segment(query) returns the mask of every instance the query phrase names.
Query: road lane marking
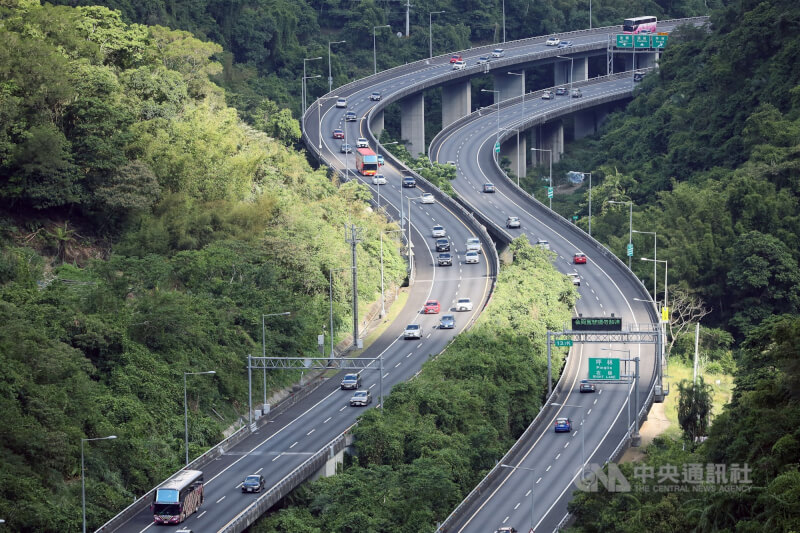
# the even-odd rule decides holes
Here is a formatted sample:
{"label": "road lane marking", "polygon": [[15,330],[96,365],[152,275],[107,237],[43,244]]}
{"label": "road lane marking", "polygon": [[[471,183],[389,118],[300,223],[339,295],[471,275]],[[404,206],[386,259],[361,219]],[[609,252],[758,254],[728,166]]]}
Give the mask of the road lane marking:
{"label": "road lane marking", "polygon": [[323,424],[326,423],[331,420],[332,417],[328,417],[327,419],[323,421]]}

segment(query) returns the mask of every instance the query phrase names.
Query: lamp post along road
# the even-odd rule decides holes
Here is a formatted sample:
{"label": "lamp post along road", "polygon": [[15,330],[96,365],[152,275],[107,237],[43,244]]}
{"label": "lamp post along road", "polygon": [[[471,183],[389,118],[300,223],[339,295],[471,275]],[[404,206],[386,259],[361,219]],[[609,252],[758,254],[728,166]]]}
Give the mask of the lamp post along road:
{"label": "lamp post along road", "polygon": [[329,94],[332,90],[332,85],[333,77],[332,79],[331,56],[331,45],[344,43],[347,41],[343,40],[342,41],[328,42],[328,67],[329,73],[328,77],[329,89]]}
{"label": "lamp post along road", "polygon": [[633,233],[646,234],[652,234],[654,237],[654,257],[653,266],[654,270],[653,279],[653,301],[655,302],[657,299],[657,287],[656,283],[657,271],[657,233],[655,232],[632,230]]}
{"label": "lamp post along road", "polygon": [[[500,91],[498,90],[481,89],[481,92],[490,92],[496,94],[497,114],[497,123],[496,146],[499,142],[500,130]],[[499,158],[499,154],[496,149],[494,152],[495,160],[496,162]]]}
{"label": "lamp post along road", "polygon": [[[524,72],[514,72],[508,71],[507,74],[510,75],[520,76],[521,80],[522,113],[523,120],[525,116],[525,76]],[[517,134],[517,185],[519,188],[520,172],[520,133],[519,128],[516,130]]]}
{"label": "lamp post along road", "polygon": [[574,58],[570,57],[560,56],[557,55],[556,58],[564,59],[570,61],[569,85],[569,96],[571,102],[572,100],[573,77],[574,67]]}
{"label": "lamp post along road", "polygon": [[444,11],[434,11],[429,13],[429,59],[433,58],[432,57],[432,15],[435,14],[441,14],[446,12]]}
{"label": "lamp post along road", "polygon": [[383,235],[391,233],[403,232],[403,229],[395,229],[397,230],[382,231],[380,234],[380,266],[381,288],[381,309],[380,318],[383,318],[386,314],[385,305],[384,282],[384,272],[383,249]]}
{"label": "lamp post along road", "polygon": [[[291,314],[291,312],[282,312],[280,313],[266,314],[262,314],[262,357],[266,357],[265,340],[265,317],[287,316]],[[267,393],[266,370],[266,365],[264,365],[263,372],[263,401],[262,410],[266,408],[267,404]]]}
{"label": "lamp post along road", "polygon": [[374,70],[374,74],[377,74],[377,68],[376,47],[376,30],[380,28],[390,28],[390,25],[380,25],[373,27],[373,48]]}
{"label": "lamp post along road", "polygon": [[322,101],[334,98],[338,99],[338,95],[330,96],[318,98],[317,102],[318,104],[318,127],[319,143],[318,147],[321,152],[322,149],[322,141],[321,118],[321,105]]}
{"label": "lamp post along road", "polygon": [[[549,156],[549,187],[551,191],[552,189],[552,149],[545,149],[531,148],[532,151],[548,152]],[[549,201],[549,207],[552,211],[552,196],[548,193]]]}
{"label": "lamp post along road", "polygon": [[306,67],[307,61],[320,60],[323,58],[321,57],[317,57],[313,58],[303,58],[303,69],[302,92],[302,110],[304,115],[307,108],[306,101],[306,91],[305,89],[306,85],[305,80],[308,79],[306,72]]}
{"label": "lamp post along road", "polygon": [[619,201],[609,200],[608,203],[613,204],[629,205],[629,241],[628,246],[631,252],[626,254],[628,258],[628,268],[631,269],[632,247],[632,213],[633,201]]}
{"label": "lamp post along road", "polygon": [[[84,444],[85,442],[101,440],[111,440],[117,438],[114,434],[109,436],[96,438],[81,438],[81,477],[82,499],[82,521],[83,525],[82,532],[86,533],[87,528],[86,525],[86,508],[85,485],[85,474],[84,451]],[[5,521],[0,521],[1,523]]]}
{"label": "lamp post along road", "polygon": [[185,463],[188,467],[189,461],[188,432],[188,412],[187,389],[187,382],[186,377],[190,375],[215,374],[215,371],[203,371],[201,372],[184,372],[184,399],[185,421]]}

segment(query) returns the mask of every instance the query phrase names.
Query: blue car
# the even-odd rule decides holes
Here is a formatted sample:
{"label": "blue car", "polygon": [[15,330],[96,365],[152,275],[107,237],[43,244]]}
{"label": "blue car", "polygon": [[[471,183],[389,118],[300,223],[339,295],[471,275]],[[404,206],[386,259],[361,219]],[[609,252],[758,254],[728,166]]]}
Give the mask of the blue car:
{"label": "blue car", "polygon": [[555,424],[554,428],[555,432],[571,432],[571,420],[567,418],[557,418]]}

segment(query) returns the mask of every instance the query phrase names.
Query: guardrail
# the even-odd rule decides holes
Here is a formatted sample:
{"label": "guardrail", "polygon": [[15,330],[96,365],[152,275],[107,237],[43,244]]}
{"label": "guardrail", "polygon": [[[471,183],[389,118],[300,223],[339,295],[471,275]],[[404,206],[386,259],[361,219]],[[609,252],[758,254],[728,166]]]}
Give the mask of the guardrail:
{"label": "guardrail", "polygon": [[240,533],[252,524],[276,503],[323,466],[330,459],[350,444],[349,431],[355,426],[350,426],[347,430],[328,443],[321,449],[297,467],[277,484],[261,495],[249,506],[230,521],[220,531],[224,533]]}

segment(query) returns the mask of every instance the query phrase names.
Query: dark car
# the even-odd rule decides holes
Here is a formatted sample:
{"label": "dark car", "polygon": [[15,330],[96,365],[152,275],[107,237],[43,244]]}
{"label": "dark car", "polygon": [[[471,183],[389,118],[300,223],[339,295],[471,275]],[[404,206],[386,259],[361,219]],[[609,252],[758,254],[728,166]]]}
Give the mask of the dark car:
{"label": "dark car", "polygon": [[351,373],[345,375],[340,384],[340,388],[344,390],[349,389],[356,389],[360,388],[361,384],[361,377],[359,373]]}
{"label": "dark car", "polygon": [[579,389],[580,393],[590,393],[595,392],[595,384],[588,381],[588,380],[585,379],[580,381],[580,384]]}
{"label": "dark car", "polygon": [[357,117],[356,113],[352,111],[348,111],[345,115],[345,121],[357,121]]}
{"label": "dark car", "polygon": [[248,475],[242,483],[241,488],[242,492],[260,492],[264,488],[265,482],[264,477],[260,474],[251,474],[253,475]]}
{"label": "dark car", "polygon": [[639,72],[635,72],[637,73],[634,73],[633,80],[634,82],[638,82],[642,81],[644,77],[644,73]]}
{"label": "dark car", "polygon": [[451,245],[449,239],[443,238],[445,239],[437,239],[436,242],[436,251],[439,252],[446,252],[450,251]]}
{"label": "dark car", "polygon": [[438,266],[452,266],[452,257],[450,253],[440,253],[437,258],[437,262]]}
{"label": "dark car", "polygon": [[495,191],[495,186],[491,183],[485,183],[483,186],[483,192],[486,193],[494,193]]}
{"label": "dark car", "polygon": [[373,101],[380,101],[381,99],[381,93],[379,92],[372,92],[370,96],[370,100]]}
{"label": "dark car", "polygon": [[439,329],[453,329],[455,326],[455,319],[454,315],[450,314],[446,314],[441,317],[440,322]]}
{"label": "dark car", "polygon": [[563,48],[572,47],[573,43],[574,42],[567,40],[563,40],[565,41],[560,41],[560,42],[557,47],[558,48]]}
{"label": "dark car", "polygon": [[416,181],[414,177],[411,176],[407,176],[403,178],[402,186],[405,188],[415,188],[416,186]]}
{"label": "dark car", "polygon": [[568,91],[566,87],[559,87],[555,89],[555,94],[560,96],[567,95],[568,93]]}
{"label": "dark car", "polygon": [[343,153],[347,154],[348,153],[352,153],[352,146],[349,144],[342,144],[340,148],[340,152]]}

